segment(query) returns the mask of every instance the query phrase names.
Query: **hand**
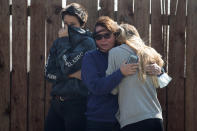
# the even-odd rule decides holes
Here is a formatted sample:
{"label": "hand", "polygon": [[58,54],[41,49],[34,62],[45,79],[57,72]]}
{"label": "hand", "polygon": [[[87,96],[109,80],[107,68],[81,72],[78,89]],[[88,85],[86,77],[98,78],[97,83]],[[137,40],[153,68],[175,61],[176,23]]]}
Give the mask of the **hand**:
{"label": "hand", "polygon": [[60,29],[58,33],[58,37],[60,38],[63,37],[67,37],[68,35],[68,26],[66,24],[65,27]]}
{"label": "hand", "polygon": [[74,73],[69,75],[70,78],[75,78],[81,80],[81,70],[78,71]]}
{"label": "hand", "polygon": [[121,73],[125,76],[131,75],[135,74],[139,66],[139,64],[138,63],[134,63],[130,64],[123,63],[120,68]]}
{"label": "hand", "polygon": [[159,66],[155,63],[153,64],[147,65],[145,68],[146,73],[149,75],[160,75],[161,73],[161,67]]}

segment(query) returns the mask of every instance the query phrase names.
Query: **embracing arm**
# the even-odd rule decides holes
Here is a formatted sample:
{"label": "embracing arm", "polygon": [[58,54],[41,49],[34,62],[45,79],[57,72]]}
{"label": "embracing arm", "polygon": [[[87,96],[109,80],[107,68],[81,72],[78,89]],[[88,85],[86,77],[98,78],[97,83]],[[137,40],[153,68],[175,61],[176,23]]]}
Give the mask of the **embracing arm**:
{"label": "embracing arm", "polygon": [[[132,75],[135,74],[138,68],[138,63],[130,63],[126,64],[125,62],[121,63],[123,61],[119,62],[121,61],[117,61],[121,58],[117,58],[120,56],[118,55],[119,56],[115,55],[119,53],[116,53],[116,51],[113,51],[113,49],[109,52],[108,61],[108,69],[107,67],[106,75],[110,75],[111,74],[115,71],[120,68],[121,71],[124,76]],[[118,93],[118,88],[114,88],[116,89],[113,89],[111,93],[114,94],[114,95]]]}
{"label": "embracing arm", "polygon": [[100,76],[97,68],[98,64],[97,66],[94,59],[90,54],[86,54],[83,59],[82,70],[82,79],[86,86],[89,90],[92,93],[98,95],[109,94],[120,82],[123,77],[123,76],[120,70],[115,71],[115,72],[110,75],[105,77],[106,76]]}
{"label": "embracing arm", "polygon": [[110,52],[109,50],[108,61],[108,67],[106,71],[106,75],[109,75],[116,71],[116,70],[120,69],[121,73],[125,76],[131,75],[135,74],[138,68],[138,63],[127,63],[123,61],[124,62],[120,61],[122,62],[118,61],[122,58],[118,58],[120,57],[118,53],[117,54],[117,50],[113,50],[113,48]]}

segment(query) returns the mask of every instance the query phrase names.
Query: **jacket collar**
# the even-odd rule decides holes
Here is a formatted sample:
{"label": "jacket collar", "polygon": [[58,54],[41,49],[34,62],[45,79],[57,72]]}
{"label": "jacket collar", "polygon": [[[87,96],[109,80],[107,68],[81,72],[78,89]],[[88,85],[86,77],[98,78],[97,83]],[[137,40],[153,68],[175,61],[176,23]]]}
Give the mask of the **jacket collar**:
{"label": "jacket collar", "polygon": [[91,35],[92,35],[90,31],[82,29],[83,28],[72,27],[74,26],[70,27],[72,26],[68,26],[69,40],[72,44],[72,46],[75,46],[81,43],[81,42],[84,38],[84,36],[88,36],[91,37]]}

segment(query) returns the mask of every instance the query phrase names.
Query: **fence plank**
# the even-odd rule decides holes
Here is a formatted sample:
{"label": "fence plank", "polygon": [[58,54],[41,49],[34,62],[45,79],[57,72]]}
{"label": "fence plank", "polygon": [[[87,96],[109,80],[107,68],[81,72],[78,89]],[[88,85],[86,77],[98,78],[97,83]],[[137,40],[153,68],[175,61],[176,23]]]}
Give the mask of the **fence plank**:
{"label": "fence plank", "polygon": [[185,25],[186,23],[185,0],[179,0],[177,6],[175,5],[176,1],[171,1],[171,6],[170,27],[170,33],[169,54],[169,73],[173,78],[173,79],[168,88],[168,131],[184,131],[184,64],[185,44]]}
{"label": "fence plank", "polygon": [[196,104],[197,96],[197,91],[196,87],[197,83],[196,77],[197,79],[197,63],[196,59],[197,53],[197,48],[196,44],[197,40],[197,15],[196,11],[197,7],[197,3],[196,0],[188,0],[188,4],[187,29],[187,43],[186,50],[187,54],[186,61],[187,59],[186,65],[187,69],[186,70],[186,105],[185,109],[186,115],[185,121],[186,123],[185,128],[186,130],[184,131],[196,131],[197,129],[196,122],[197,124],[197,102]]}
{"label": "fence plank", "polygon": [[[162,24],[161,7],[161,1],[159,0],[152,0],[151,3],[151,46],[157,50],[163,57],[164,55],[164,41],[162,39]],[[166,99],[167,91],[166,93],[166,88],[162,89],[159,89],[158,92],[158,96],[160,103],[162,107],[163,118],[164,122],[164,126],[166,129],[166,122],[167,110],[166,106],[167,102]]]}
{"label": "fence plank", "polygon": [[97,17],[98,19],[97,6],[97,0],[67,0],[67,5],[74,2],[78,3],[85,7],[88,12],[88,16],[87,27],[92,31],[93,31],[95,22],[96,22]]}
{"label": "fence plank", "polygon": [[0,34],[0,76],[3,76],[0,80],[0,120],[1,121],[0,128],[1,131],[9,131],[10,127],[10,123],[9,125],[10,119],[10,79],[10,56],[9,36],[9,19],[9,1],[5,0],[1,0],[3,1],[0,1],[0,23],[1,27]]}
{"label": "fence plank", "polygon": [[100,0],[100,4],[98,5],[102,8],[99,10],[99,16],[108,16],[112,18],[113,20],[115,18],[114,11],[114,0]]}
{"label": "fence plank", "polygon": [[25,0],[14,0],[13,3],[13,8],[12,12],[13,16],[12,23],[13,21],[13,45],[12,43],[13,50],[13,54],[12,52],[13,58],[13,63],[12,78],[11,99],[11,130],[18,131],[26,131],[27,127],[27,76],[27,1]]}
{"label": "fence plank", "polygon": [[151,7],[151,46],[152,46],[162,55],[164,55],[164,45],[162,41],[162,22],[161,9],[161,5],[160,0],[159,1],[157,0],[152,0]]}
{"label": "fence plank", "polygon": [[[165,17],[162,17],[163,27],[163,32],[162,37],[163,35],[163,41],[162,39],[164,46],[164,52],[163,57],[162,57],[165,63],[164,68],[165,66],[165,71],[168,72],[168,55],[169,39],[169,28],[167,27],[169,27],[168,23],[169,17],[168,13],[169,15],[168,7],[169,9],[168,1],[170,0],[162,0],[163,4],[163,16]],[[168,100],[167,99],[168,99],[167,94],[168,94],[167,90],[167,86],[165,90],[166,97],[166,107],[165,109],[167,110],[163,111],[163,112],[167,113],[163,115],[166,115],[164,119],[164,130],[167,131],[168,119],[168,107],[167,109],[168,103],[167,104]]]}
{"label": "fence plank", "polygon": [[149,42],[149,32],[150,16],[150,0],[135,0],[134,7],[134,25],[138,30],[141,37],[148,45]]}
{"label": "fence plank", "polygon": [[30,15],[31,19],[30,36],[30,63],[29,84],[29,104],[28,113],[29,117],[28,125],[29,131],[41,131],[45,128],[43,128],[44,122],[44,71],[45,41],[45,1],[43,0],[42,1],[38,0],[31,0],[31,10]]}
{"label": "fence plank", "polygon": [[[169,33],[168,34],[169,29],[168,27],[169,27],[168,23],[169,17],[168,13],[169,15],[168,7],[169,9],[168,5],[168,1],[170,0],[162,0],[163,6],[163,15],[162,19],[163,25],[163,37],[164,49],[164,53],[163,58],[165,61],[165,67],[169,66],[167,65],[168,63],[168,49],[169,43],[168,45],[169,39],[169,35],[168,37]],[[166,69],[167,72],[168,70],[168,68],[164,68]]]}
{"label": "fence plank", "polygon": [[133,0],[123,0],[125,1],[118,0],[118,6],[117,21],[120,23],[128,23],[133,25],[134,23],[134,19],[133,4]]}
{"label": "fence plank", "polygon": [[[49,50],[49,49],[52,45],[53,41],[57,38],[58,31],[61,27],[61,21],[60,12],[62,8],[62,1],[60,0],[55,1],[53,0],[45,0],[46,2],[46,16],[47,14],[46,21],[46,48],[47,46],[46,52],[46,56],[48,56]],[[50,105],[50,101],[51,97],[50,98],[51,86],[52,86],[51,83],[47,82],[46,81],[45,96],[45,116],[48,112],[48,110]],[[44,58],[47,59],[47,58],[48,57]]]}

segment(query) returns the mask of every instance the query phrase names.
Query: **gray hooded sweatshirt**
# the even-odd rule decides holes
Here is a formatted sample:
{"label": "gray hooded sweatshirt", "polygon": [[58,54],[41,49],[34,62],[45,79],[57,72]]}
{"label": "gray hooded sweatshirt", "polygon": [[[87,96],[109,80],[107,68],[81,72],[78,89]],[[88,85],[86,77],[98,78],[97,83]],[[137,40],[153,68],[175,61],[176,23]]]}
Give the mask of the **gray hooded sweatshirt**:
{"label": "gray hooded sweatshirt", "polygon": [[[118,86],[118,91],[119,99],[118,97],[119,106],[119,110],[116,115],[117,118],[121,126],[121,128],[129,124],[131,124],[147,119],[153,118],[157,118],[162,119],[162,110],[159,102],[157,96],[156,88],[154,87],[150,77],[147,76],[147,80],[143,83],[138,77],[138,71],[136,74],[129,76],[125,77]],[[109,51],[108,62],[108,68],[106,72],[106,76],[111,74],[115,71],[119,69],[122,63],[128,60],[131,55],[135,55],[136,56],[135,52],[127,45],[123,44],[119,46],[114,48]]]}

